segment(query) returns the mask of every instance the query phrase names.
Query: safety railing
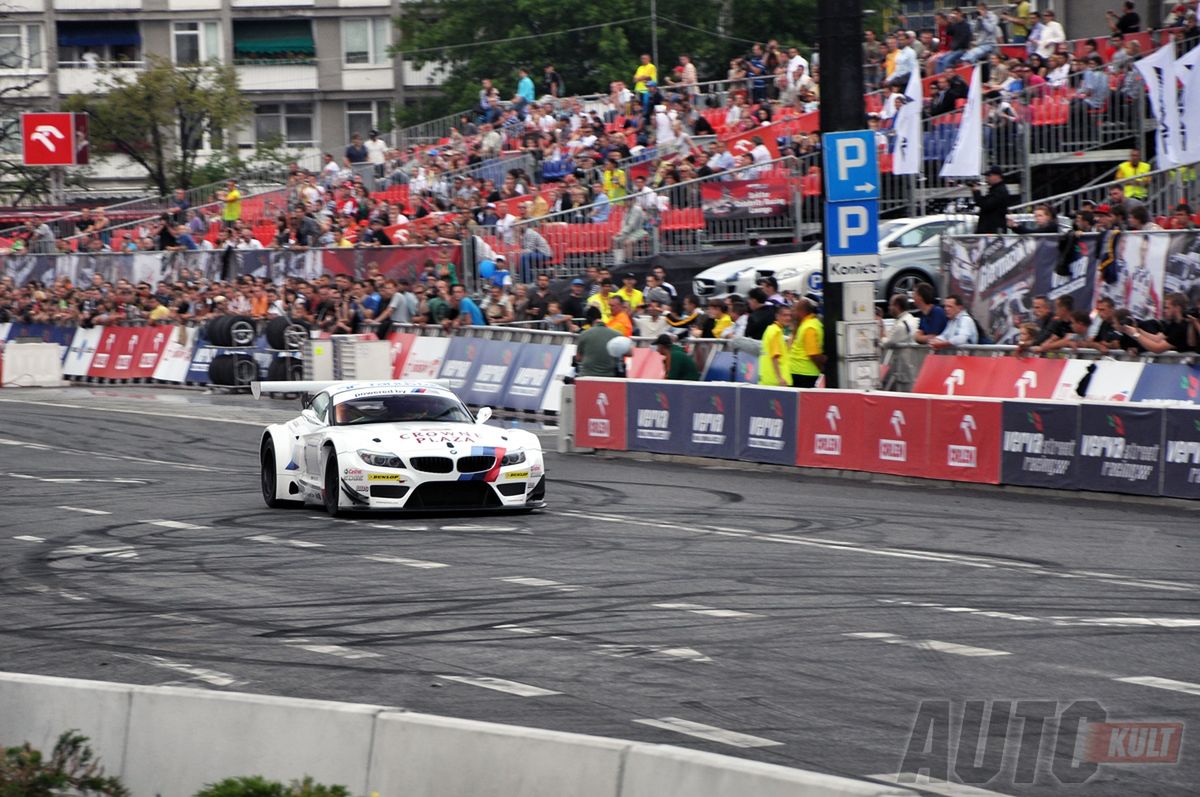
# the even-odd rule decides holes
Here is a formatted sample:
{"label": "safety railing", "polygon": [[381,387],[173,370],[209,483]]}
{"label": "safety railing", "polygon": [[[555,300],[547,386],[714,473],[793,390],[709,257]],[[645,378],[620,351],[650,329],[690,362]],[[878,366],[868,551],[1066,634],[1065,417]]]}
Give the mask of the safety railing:
{"label": "safety railing", "polygon": [[895,344],[892,349],[916,352],[928,356],[940,356],[967,355],[987,358],[1018,357],[1048,359],[1111,360],[1152,363],[1150,362],[1191,364],[1200,362],[1200,354],[1185,352],[1140,352],[1135,354],[1119,349],[1103,352],[1095,349],[1083,348],[1073,349],[1067,348],[1041,353],[1035,353],[1015,345],[991,344],[973,344],[934,349],[922,343]]}
{"label": "safety railing", "polygon": [[[1032,201],[1016,204],[1011,207],[1012,212],[1030,212],[1037,204],[1047,204],[1061,212],[1078,209],[1085,200],[1097,205],[1112,202],[1110,191],[1114,188],[1122,188],[1127,196],[1138,200],[1147,205],[1152,217],[1169,217],[1177,204],[1190,198],[1193,202],[1200,194],[1199,162],[1170,168],[1156,170],[1121,180],[1114,179]],[[1200,211],[1194,207],[1193,212]]]}

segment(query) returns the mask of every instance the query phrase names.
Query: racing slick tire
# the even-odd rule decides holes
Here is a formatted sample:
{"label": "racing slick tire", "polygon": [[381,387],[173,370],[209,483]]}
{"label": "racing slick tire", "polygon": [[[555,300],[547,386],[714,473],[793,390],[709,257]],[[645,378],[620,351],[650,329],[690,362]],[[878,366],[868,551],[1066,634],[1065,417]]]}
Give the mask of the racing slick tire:
{"label": "racing slick tire", "polygon": [[323,503],[328,514],[333,518],[344,516],[346,510],[342,508],[341,499],[340,473],[336,454],[331,451],[325,466],[324,476]]}
{"label": "racing slick tire", "polygon": [[265,328],[265,334],[269,348],[280,350],[298,350],[302,348],[304,342],[309,336],[309,326],[303,322],[295,321],[281,316],[275,318],[268,322]]}
{"label": "racing slick tire", "polygon": [[268,437],[262,447],[260,456],[261,474],[260,481],[264,502],[268,507],[273,509],[299,507],[303,502],[277,498],[277,466],[273,441]]}

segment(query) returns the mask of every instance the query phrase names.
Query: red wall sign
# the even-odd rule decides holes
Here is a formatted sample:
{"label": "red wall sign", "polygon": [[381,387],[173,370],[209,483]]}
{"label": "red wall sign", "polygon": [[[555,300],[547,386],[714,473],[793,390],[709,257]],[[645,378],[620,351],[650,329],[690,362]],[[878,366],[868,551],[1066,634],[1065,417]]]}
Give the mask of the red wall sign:
{"label": "red wall sign", "polygon": [[1001,424],[1002,402],[994,400],[960,400],[944,398],[930,400],[930,408],[928,469],[924,475],[934,478],[977,483],[998,484],[1000,474]]}
{"label": "red wall sign", "polygon": [[578,379],[576,384],[575,424],[576,432],[576,444],[581,447],[623,450],[628,448],[626,425],[627,403],[626,381],[622,380],[608,380]]}
{"label": "red wall sign", "polygon": [[23,164],[31,166],[62,166],[85,165],[89,162],[88,119],[87,114],[63,113],[23,113],[21,117]]}

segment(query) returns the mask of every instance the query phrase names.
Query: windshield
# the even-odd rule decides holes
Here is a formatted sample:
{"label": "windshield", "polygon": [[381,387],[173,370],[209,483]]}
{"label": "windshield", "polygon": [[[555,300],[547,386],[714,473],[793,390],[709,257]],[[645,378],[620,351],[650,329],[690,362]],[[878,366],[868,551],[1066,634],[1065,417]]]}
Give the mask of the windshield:
{"label": "windshield", "polygon": [[359,425],[368,423],[429,421],[471,423],[472,419],[467,411],[456,398],[428,393],[413,393],[386,396],[349,399],[336,405],[334,411],[334,422],[338,425]]}

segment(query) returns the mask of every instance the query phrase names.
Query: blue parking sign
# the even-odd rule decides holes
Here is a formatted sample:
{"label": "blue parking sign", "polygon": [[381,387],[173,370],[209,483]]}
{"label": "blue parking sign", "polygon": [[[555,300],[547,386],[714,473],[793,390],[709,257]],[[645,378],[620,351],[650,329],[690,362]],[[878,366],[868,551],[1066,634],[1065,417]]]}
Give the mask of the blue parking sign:
{"label": "blue parking sign", "polygon": [[834,132],[823,134],[822,147],[826,200],[830,202],[842,202],[875,199],[879,198],[879,170],[875,132],[868,130],[860,131]]}
{"label": "blue parking sign", "polygon": [[878,255],[878,200],[870,200],[858,202],[825,203],[826,221],[824,246],[829,256],[858,255]]}

